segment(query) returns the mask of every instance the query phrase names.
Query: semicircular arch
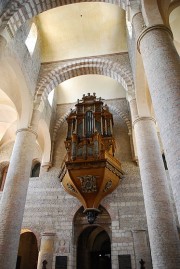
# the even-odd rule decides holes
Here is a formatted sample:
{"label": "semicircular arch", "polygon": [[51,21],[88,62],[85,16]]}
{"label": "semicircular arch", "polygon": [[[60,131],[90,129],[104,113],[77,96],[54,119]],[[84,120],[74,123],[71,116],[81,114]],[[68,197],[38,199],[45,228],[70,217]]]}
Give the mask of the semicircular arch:
{"label": "semicircular arch", "polygon": [[42,78],[38,84],[36,94],[37,98],[41,98],[47,101],[49,93],[61,83],[67,80],[78,76],[91,74],[102,75],[107,76],[115,80],[121,84],[127,92],[133,89],[133,81],[132,74],[131,70],[127,69],[127,67],[118,62],[114,62],[108,59],[100,58],[97,57],[92,59],[86,58],[80,59],[82,60],[77,60],[65,65],[57,67],[52,70]]}

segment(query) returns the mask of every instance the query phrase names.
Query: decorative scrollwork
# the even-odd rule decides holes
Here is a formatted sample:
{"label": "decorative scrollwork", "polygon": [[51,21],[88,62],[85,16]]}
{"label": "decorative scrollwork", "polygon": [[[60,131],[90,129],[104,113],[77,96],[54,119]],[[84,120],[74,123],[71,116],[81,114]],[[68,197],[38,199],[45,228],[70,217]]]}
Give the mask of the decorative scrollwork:
{"label": "decorative scrollwork", "polygon": [[77,193],[77,192],[73,186],[69,183],[67,183],[67,186],[69,190],[75,193]]}
{"label": "decorative scrollwork", "polygon": [[87,175],[83,176],[77,178],[80,179],[81,183],[82,192],[87,193],[96,192],[97,190],[96,182],[97,176],[91,175]]}
{"label": "decorative scrollwork", "polygon": [[112,186],[112,180],[109,180],[105,185],[103,192],[107,192]]}
{"label": "decorative scrollwork", "polygon": [[111,172],[115,174],[120,178],[122,176],[122,172],[121,172],[112,165],[111,164],[107,162],[106,164],[106,168],[111,171]]}

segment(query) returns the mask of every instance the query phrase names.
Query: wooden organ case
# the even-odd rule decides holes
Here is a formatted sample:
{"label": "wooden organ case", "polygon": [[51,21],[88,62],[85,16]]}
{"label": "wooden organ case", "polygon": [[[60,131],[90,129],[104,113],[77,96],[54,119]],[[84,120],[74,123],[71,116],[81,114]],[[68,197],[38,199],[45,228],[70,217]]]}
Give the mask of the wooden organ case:
{"label": "wooden organ case", "polygon": [[74,110],[73,109],[67,119],[68,126],[67,137],[65,142],[65,146],[67,151],[67,157],[60,174],[60,180],[65,190],[70,194],[76,197],[82,204],[84,208],[84,213],[87,213],[88,222],[92,224],[95,220],[99,211],[98,207],[102,199],[113,191],[118,186],[123,175],[120,162],[114,157],[115,147],[115,143],[113,135],[113,117],[109,110],[107,105],[104,105],[101,98],[96,98],[95,92],[93,95],[88,94],[86,97],[84,94],[82,100],[78,100]]}

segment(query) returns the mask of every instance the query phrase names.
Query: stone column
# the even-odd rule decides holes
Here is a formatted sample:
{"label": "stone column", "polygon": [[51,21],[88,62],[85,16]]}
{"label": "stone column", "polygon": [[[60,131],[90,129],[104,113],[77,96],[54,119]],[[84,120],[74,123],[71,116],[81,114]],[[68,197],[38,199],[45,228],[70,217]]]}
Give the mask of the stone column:
{"label": "stone column", "polygon": [[134,126],[137,148],[140,171],[146,212],[152,259],[153,269],[176,269],[180,268],[180,245],[176,224],[174,218],[171,202],[170,203],[169,191],[164,167],[163,163],[158,139],[154,119],[150,117],[142,117],[136,119],[133,124]]}
{"label": "stone column", "polygon": [[[172,187],[179,220],[180,222],[180,144],[180,122],[179,118],[180,114],[180,61],[179,56],[174,46],[171,30],[164,25],[152,25],[154,26],[145,27],[143,31],[142,27],[141,32],[138,39],[138,49],[141,54],[144,67],[151,95],[152,101],[162,140],[170,176],[172,183]],[[135,31],[139,34],[140,24],[142,25],[142,14],[134,15],[133,23]]]}
{"label": "stone column", "polygon": [[136,264],[136,268],[140,268],[140,264],[139,262],[142,258],[145,263],[145,268],[148,269],[152,269],[151,256],[150,251],[150,247],[148,243],[147,236],[147,232],[144,230],[135,230],[133,231],[132,231],[134,243],[135,259]]}
{"label": "stone column", "polygon": [[45,261],[45,259],[47,263],[46,266],[47,269],[52,269],[53,256],[54,250],[54,239],[55,233],[51,233],[45,232],[46,233],[42,233],[41,243],[40,248],[38,260],[38,264],[37,269],[42,269],[43,261]]}
{"label": "stone column", "polygon": [[15,269],[17,257],[20,234],[24,211],[29,180],[32,163],[33,153],[37,135],[36,133],[37,125],[40,114],[39,110],[35,110],[32,119],[32,124],[31,128],[27,128],[19,129],[17,132],[13,150],[11,157],[5,184],[1,201],[0,208],[0,269]]}

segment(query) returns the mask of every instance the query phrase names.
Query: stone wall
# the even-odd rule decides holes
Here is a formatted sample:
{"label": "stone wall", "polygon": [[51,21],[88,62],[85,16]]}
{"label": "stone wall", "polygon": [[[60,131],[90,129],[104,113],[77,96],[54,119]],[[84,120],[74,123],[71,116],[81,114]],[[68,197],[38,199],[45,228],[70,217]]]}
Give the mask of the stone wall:
{"label": "stone wall", "polygon": [[28,88],[30,90],[32,97],[35,91],[39,72],[40,66],[40,61],[41,61],[40,57],[39,42],[39,37],[37,40],[35,48],[33,53],[31,56],[26,46],[25,42],[31,28],[31,27],[33,20],[28,20],[20,27],[16,33],[16,36],[10,41],[8,45],[9,53],[16,57],[23,71],[24,76],[25,76]]}
{"label": "stone wall", "polygon": [[0,3],[0,15],[2,13],[5,7],[8,3],[9,2],[11,1],[8,0],[1,0]]}
{"label": "stone wall", "polygon": [[[63,255],[68,256],[68,268],[75,268],[74,259],[73,255],[74,251],[72,242],[73,240],[73,223],[74,215],[81,205],[78,200],[65,193],[58,178],[58,168],[52,168],[51,170],[39,178],[31,178],[27,197],[23,224],[23,228],[28,228],[34,232],[38,238],[38,242],[40,242],[40,236],[41,232],[56,232],[54,259],[55,262],[55,256]],[[102,201],[102,205],[106,208],[110,215],[112,223],[112,261],[113,269],[117,268],[118,264],[118,255],[130,254],[132,261],[132,268],[135,269],[134,243],[133,238],[132,231],[147,230],[143,197],[139,171],[138,167],[134,163],[129,161],[130,162],[123,162],[122,167],[125,172],[125,176],[118,189]],[[65,242],[62,249],[61,242]]]}

